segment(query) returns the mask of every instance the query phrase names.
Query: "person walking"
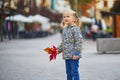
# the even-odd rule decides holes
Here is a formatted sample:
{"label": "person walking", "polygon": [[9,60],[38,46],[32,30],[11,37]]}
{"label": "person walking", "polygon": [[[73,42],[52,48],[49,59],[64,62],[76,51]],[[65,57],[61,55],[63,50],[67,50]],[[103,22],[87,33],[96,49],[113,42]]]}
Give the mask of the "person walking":
{"label": "person walking", "polygon": [[63,20],[61,21],[61,25],[63,28],[62,36],[62,40],[61,44],[57,47],[57,52],[58,54],[62,53],[63,57],[63,58],[65,61],[65,65],[67,77],[67,80],[80,80],[80,76],[78,68],[79,68],[79,64],[81,56],[81,52],[82,48],[83,38],[80,30],[81,22],[76,12],[72,10],[68,10],[70,11],[64,11],[63,14]]}

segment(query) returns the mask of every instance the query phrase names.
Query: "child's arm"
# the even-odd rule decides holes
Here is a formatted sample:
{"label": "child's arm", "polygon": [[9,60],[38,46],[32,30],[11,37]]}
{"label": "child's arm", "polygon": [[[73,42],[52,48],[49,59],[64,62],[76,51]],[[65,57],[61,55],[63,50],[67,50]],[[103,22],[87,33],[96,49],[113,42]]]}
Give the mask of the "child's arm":
{"label": "child's arm", "polygon": [[[81,54],[82,44],[82,40],[83,40],[81,32],[79,28],[74,28],[73,30],[74,38],[75,43],[74,41],[75,49],[74,55],[77,56],[79,56],[80,52]],[[73,56],[73,58],[74,58],[74,57]],[[77,57],[75,57],[75,58],[76,58]]]}
{"label": "child's arm", "polygon": [[61,42],[61,44],[57,47],[57,51],[59,55],[62,51],[63,49],[63,42]]}

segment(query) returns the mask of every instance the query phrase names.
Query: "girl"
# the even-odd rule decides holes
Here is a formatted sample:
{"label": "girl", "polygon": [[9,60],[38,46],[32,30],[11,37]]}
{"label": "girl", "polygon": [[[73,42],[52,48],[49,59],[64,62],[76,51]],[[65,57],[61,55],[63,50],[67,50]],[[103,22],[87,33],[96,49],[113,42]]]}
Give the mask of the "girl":
{"label": "girl", "polygon": [[61,25],[63,28],[62,39],[62,43],[57,47],[58,51],[58,54],[62,52],[63,58],[65,61],[66,68],[67,80],[80,80],[79,77],[79,73],[78,69],[79,65],[79,58],[81,58],[81,54],[82,42],[82,34],[81,36],[80,28],[79,28],[81,24],[80,20],[78,16],[75,11],[69,10],[70,11],[65,11],[63,14],[63,19],[61,23]]}

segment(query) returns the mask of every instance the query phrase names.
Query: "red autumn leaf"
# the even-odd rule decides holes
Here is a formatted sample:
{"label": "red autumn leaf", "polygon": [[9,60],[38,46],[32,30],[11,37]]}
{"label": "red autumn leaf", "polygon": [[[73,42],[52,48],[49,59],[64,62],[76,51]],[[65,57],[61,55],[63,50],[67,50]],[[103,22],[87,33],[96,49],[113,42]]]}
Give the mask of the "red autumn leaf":
{"label": "red autumn leaf", "polygon": [[54,58],[53,55],[51,55],[49,56],[50,60],[50,61]]}
{"label": "red autumn leaf", "polygon": [[56,59],[57,53],[57,49],[54,45],[52,48],[45,48],[44,51],[46,51],[50,56],[49,55],[50,61],[54,59]]}
{"label": "red autumn leaf", "polygon": [[52,54],[53,50],[54,49],[49,48],[45,48],[44,51],[45,51],[49,54]]}

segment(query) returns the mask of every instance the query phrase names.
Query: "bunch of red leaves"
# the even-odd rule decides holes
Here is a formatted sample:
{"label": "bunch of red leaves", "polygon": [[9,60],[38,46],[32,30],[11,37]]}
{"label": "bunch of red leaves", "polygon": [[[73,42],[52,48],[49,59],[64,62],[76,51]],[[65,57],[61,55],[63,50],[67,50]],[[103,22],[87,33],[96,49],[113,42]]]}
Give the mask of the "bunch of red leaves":
{"label": "bunch of red leaves", "polygon": [[54,59],[56,59],[57,53],[57,48],[55,46],[51,46],[53,47],[51,48],[48,47],[43,50],[46,51],[50,56],[49,57],[50,61]]}

